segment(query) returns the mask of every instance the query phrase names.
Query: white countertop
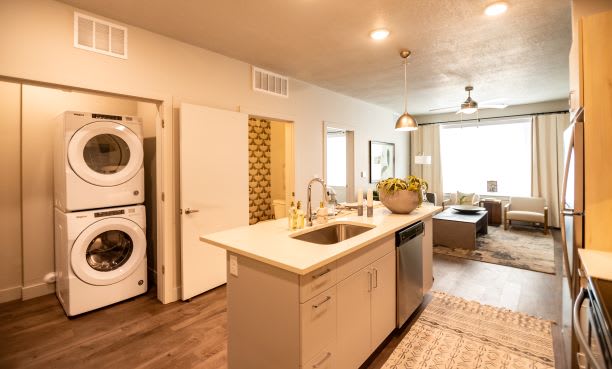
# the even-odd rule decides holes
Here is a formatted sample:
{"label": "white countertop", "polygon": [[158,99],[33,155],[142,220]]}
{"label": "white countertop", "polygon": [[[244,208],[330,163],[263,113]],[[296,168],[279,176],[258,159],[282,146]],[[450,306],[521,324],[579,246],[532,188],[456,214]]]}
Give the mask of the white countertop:
{"label": "white countertop", "polygon": [[608,280],[612,280],[612,252],[588,249],[578,249],[578,252],[587,276]]}
{"label": "white countertop", "polygon": [[374,225],[375,228],[344,241],[335,244],[327,245],[316,244],[291,238],[290,235],[303,233],[312,228],[320,228],[321,224],[296,231],[288,231],[288,223],[286,218],[270,221],[261,222],[251,226],[246,226],[200,236],[200,240],[222,248],[228,251],[254,259],[300,275],[304,275],[316,269],[362,248],[380,239],[393,234],[404,227],[431,216],[443,209],[439,206],[425,205],[408,214],[393,214],[387,209],[383,207],[374,209],[374,216],[370,218],[353,214],[332,219],[329,223],[338,222],[347,222]]}

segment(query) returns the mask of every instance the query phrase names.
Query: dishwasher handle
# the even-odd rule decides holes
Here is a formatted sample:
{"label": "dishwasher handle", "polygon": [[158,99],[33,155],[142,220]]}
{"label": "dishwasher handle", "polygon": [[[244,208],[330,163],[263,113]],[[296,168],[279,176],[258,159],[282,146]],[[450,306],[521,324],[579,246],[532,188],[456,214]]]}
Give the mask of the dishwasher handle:
{"label": "dishwasher handle", "polygon": [[423,222],[420,221],[403,229],[398,231],[396,234],[396,248],[419,236],[424,233],[425,226]]}

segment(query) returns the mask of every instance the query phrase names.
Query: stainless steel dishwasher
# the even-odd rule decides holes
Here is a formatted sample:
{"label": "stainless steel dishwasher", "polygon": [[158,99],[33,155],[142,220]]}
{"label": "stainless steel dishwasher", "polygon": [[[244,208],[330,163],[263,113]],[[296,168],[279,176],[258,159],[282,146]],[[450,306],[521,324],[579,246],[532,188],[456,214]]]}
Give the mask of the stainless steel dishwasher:
{"label": "stainless steel dishwasher", "polygon": [[418,222],[401,230],[396,233],[396,322],[398,328],[402,326],[423,301],[423,265],[422,242],[424,234],[424,223]]}

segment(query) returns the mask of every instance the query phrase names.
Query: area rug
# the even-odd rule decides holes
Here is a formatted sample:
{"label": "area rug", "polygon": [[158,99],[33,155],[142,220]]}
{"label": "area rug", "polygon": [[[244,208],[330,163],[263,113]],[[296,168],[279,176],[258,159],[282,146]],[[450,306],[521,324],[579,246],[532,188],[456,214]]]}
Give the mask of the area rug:
{"label": "area rug", "polygon": [[381,368],[386,369],[494,369],[535,369],[554,368],[553,344],[550,321],[515,312],[486,305],[438,292],[433,292],[434,297]]}
{"label": "area rug", "polygon": [[450,248],[439,245],[433,245],[435,253],[502,265],[546,273],[555,274],[554,247],[554,241],[551,234],[545,235],[539,230],[522,227],[513,227],[506,231],[501,227],[489,227],[487,235],[477,236],[477,246],[476,250],[457,248]]}

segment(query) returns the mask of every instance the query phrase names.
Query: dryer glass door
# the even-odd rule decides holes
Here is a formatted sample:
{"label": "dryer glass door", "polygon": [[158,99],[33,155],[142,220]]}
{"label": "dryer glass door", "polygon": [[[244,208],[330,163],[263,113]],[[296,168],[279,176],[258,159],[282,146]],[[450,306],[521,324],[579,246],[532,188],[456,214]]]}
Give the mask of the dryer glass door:
{"label": "dryer glass door", "polygon": [[86,250],[86,260],[90,267],[97,271],[106,272],[114,270],[124,265],[131,255],[133,250],[133,240],[127,233],[117,230],[111,230],[98,234],[90,243]]}
{"label": "dryer glass door", "polygon": [[84,126],[75,133],[70,140],[68,147],[68,160],[73,171],[83,180],[94,185],[103,186],[116,186],[126,182],[133,178],[143,166],[143,152],[142,141],[138,135],[122,124],[106,121],[97,121]]}
{"label": "dryer glass door", "polygon": [[85,145],[83,152],[83,158],[88,167],[98,173],[105,174],[111,174],[118,173],[126,167],[130,159],[130,150],[128,144],[119,136],[111,134],[101,134],[91,138]]}

